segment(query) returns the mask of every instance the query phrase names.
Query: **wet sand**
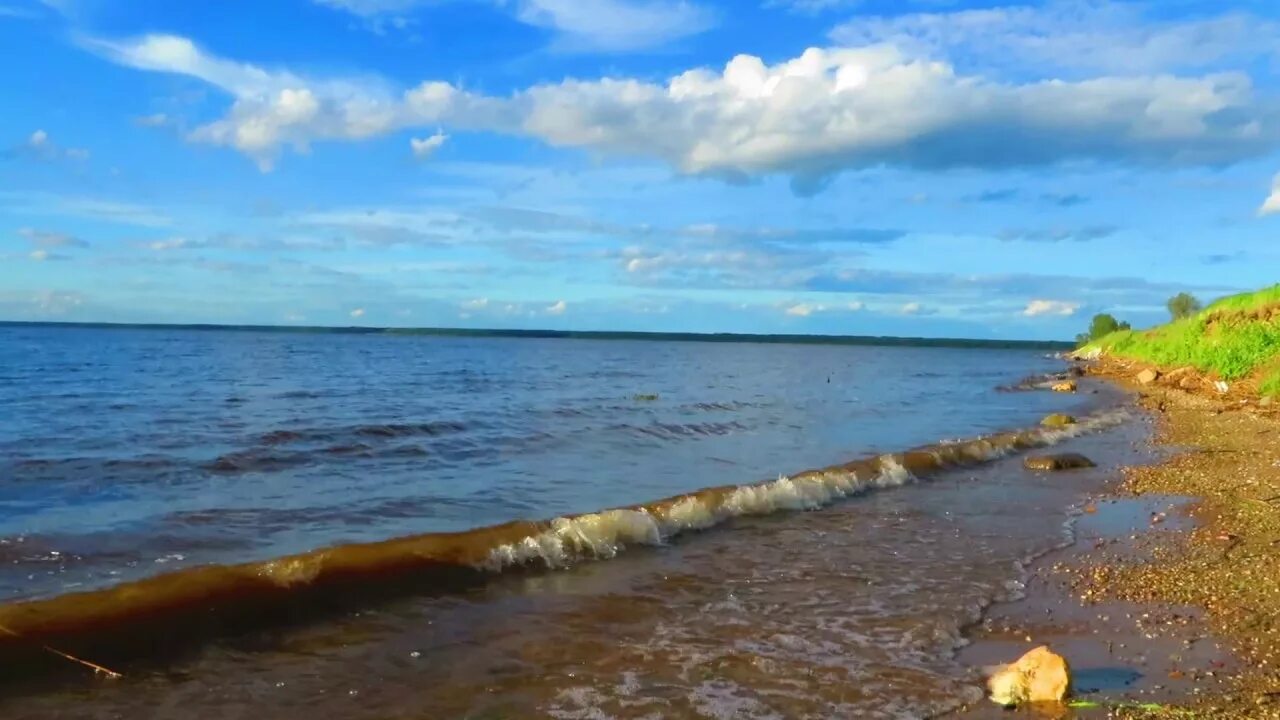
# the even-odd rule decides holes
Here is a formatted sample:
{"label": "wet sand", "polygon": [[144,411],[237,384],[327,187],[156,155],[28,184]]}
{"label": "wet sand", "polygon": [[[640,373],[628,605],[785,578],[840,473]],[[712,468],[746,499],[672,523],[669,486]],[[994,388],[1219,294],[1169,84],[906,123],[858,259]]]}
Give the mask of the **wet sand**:
{"label": "wet sand", "polygon": [[[1155,429],[1148,448],[1135,448],[1143,458],[1122,469],[1122,481],[1087,504],[1077,521],[1074,545],[1040,559],[1031,569],[1026,599],[993,607],[967,635],[972,642],[958,656],[974,669],[1009,662],[1036,645],[1048,644],[1072,663],[1076,700],[1097,704],[1090,708],[1047,707],[1023,708],[1013,716],[1056,718],[1087,717],[1280,719],[1280,415],[1245,393],[1217,393],[1209,383],[1198,383],[1210,392],[1187,391],[1161,383],[1140,387],[1133,379],[1140,367],[1112,360],[1093,367],[1090,374],[1134,393],[1134,402],[1151,416]],[[953,714],[965,719],[1008,717],[1009,712],[979,703]]]}
{"label": "wet sand", "polygon": [[[1163,380],[1141,387],[1133,380],[1141,366],[1111,359],[1092,369],[1092,373],[1136,392],[1138,403],[1156,418],[1156,443],[1174,453],[1166,462],[1127,469],[1120,491],[1143,499],[1171,493],[1196,498],[1186,509],[1195,526],[1186,532],[1150,533],[1140,556],[1127,552],[1124,546],[1101,546],[1078,571],[1072,585],[1076,593],[1098,603],[1135,602],[1162,607],[1183,606],[1197,608],[1194,636],[1220,636],[1239,661],[1210,679],[1200,675],[1192,696],[1179,703],[1189,717],[1280,719],[1280,414],[1274,404],[1261,404],[1245,385],[1220,394],[1207,382],[1181,383],[1191,387],[1190,392]],[[1121,713],[1120,717],[1176,716],[1172,709],[1163,714]],[[1152,519],[1168,522],[1176,513]]]}

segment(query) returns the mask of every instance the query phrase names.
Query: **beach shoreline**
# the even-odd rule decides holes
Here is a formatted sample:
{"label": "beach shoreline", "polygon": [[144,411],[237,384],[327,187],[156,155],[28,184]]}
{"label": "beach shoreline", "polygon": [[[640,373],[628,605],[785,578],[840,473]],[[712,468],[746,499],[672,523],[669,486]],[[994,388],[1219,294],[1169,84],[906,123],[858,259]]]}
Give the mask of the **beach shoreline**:
{"label": "beach shoreline", "polygon": [[[1087,502],[1076,522],[1074,543],[1029,566],[1025,598],[991,608],[981,624],[973,628],[960,658],[979,673],[987,666],[1009,662],[1034,645],[1047,644],[1070,658],[1076,673],[1074,707],[1035,708],[1032,717],[1199,718],[1280,718],[1280,583],[1280,426],[1280,412],[1243,388],[1223,390],[1203,377],[1187,383],[1185,373],[1143,383],[1137,376],[1150,366],[1105,356],[1084,366],[1089,383],[1101,382],[1124,391],[1152,425],[1139,461],[1120,467],[1120,476],[1110,488]],[[996,717],[991,704],[955,713],[960,718]]]}
{"label": "beach shoreline", "polygon": [[[1166,710],[1122,710],[1117,717],[1192,716],[1222,718],[1280,718],[1280,585],[1274,579],[1280,576],[1280,416],[1274,406],[1241,389],[1223,391],[1200,378],[1191,383],[1170,375],[1143,384],[1137,376],[1150,366],[1105,356],[1089,366],[1088,374],[1134,393],[1134,402],[1155,420],[1154,444],[1169,454],[1160,462],[1125,469],[1117,496],[1141,498],[1168,494],[1195,498],[1185,509],[1194,524],[1184,532],[1144,534],[1151,541],[1138,563],[1122,547],[1102,546],[1075,575],[1071,585],[1076,595],[1094,603],[1123,602],[1192,607],[1200,611],[1194,622],[1200,635],[1219,637],[1230,645],[1238,662],[1222,689],[1199,693]],[[1152,516],[1153,525],[1165,522],[1167,516]]]}

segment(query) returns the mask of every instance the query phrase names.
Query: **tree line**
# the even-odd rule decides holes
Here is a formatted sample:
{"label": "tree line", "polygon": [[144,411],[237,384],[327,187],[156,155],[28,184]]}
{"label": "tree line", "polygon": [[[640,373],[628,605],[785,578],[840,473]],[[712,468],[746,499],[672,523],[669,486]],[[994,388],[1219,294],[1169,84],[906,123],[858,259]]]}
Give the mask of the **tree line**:
{"label": "tree line", "polygon": [[[1087,332],[1079,334],[1076,339],[1079,345],[1083,345],[1103,337],[1114,332],[1131,329],[1130,323],[1123,321],[1119,321],[1112,315],[1107,312],[1094,315]],[[1173,321],[1193,316],[1203,308],[1202,304],[1193,294],[1182,292],[1168,299],[1166,306]]]}

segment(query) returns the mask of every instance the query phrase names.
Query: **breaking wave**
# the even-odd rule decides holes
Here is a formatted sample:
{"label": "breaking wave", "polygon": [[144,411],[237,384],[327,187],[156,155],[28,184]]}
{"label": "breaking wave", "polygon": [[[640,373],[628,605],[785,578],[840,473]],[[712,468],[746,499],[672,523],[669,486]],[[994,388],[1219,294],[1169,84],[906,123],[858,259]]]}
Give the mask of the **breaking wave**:
{"label": "breaking wave", "polygon": [[657,546],[687,532],[707,529],[739,517],[818,508],[869,491],[903,485],[950,469],[976,465],[1121,423],[1129,415],[1122,409],[1096,414],[1064,428],[1036,428],[926,446],[904,452],[879,455],[821,469],[809,470],[758,484],[713,487],[649,503],[541,521],[518,521],[459,532],[422,534],[373,543],[348,544],[260,562],[194,567],[104,589],[0,605],[0,663],[33,671],[51,666],[44,645],[105,660],[158,655],[201,640],[411,593],[449,591],[482,583],[493,574],[522,569],[560,569],[584,561],[612,558],[630,546]]}

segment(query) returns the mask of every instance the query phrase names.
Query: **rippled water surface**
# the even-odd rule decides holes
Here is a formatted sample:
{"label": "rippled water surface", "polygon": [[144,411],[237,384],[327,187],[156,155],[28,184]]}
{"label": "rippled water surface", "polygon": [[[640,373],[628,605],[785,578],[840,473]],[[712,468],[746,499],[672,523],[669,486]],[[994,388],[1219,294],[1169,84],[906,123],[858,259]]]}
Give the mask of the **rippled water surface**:
{"label": "rippled water surface", "polygon": [[[801,345],[327,335],[216,331],[114,330],[0,327],[0,592],[7,600],[55,596],[207,563],[241,563],[322,547],[617,507],[718,485],[754,482],[870,454],[1034,424],[1045,412],[1080,408],[1082,400],[1045,393],[1001,393],[994,388],[1058,365],[1033,351]],[[1022,473],[1013,459],[923,484],[872,494],[815,511],[745,519],[659,547],[559,571],[508,574],[471,588],[376,604],[305,626],[219,643],[160,667],[143,664],[116,685],[87,684],[10,700],[8,716],[225,717],[355,717],[919,717],[971,692],[949,658],[961,628],[986,604],[1016,588],[1018,561],[1059,543],[1068,507],[1097,475],[1071,486]],[[1086,444],[1124,444],[1112,433],[1073,441]]]}

